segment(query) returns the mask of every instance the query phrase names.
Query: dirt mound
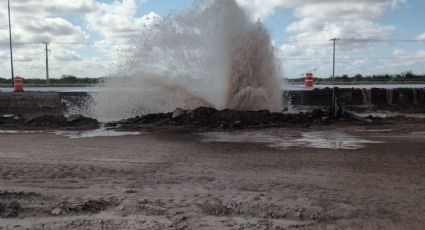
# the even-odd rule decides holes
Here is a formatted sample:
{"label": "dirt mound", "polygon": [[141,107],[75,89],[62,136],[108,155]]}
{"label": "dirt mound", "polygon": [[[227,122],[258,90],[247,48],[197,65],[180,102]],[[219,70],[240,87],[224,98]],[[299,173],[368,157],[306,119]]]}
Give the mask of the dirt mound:
{"label": "dirt mound", "polygon": [[326,114],[321,109],[312,111],[314,112],[293,114],[273,113],[267,110],[255,111],[242,111],[226,109],[224,110],[218,110],[213,108],[201,107],[193,110],[185,110],[177,109],[178,113],[172,113],[152,114],[107,124],[108,127],[118,127],[124,129],[135,129],[150,126],[158,127],[165,126],[173,126],[190,128],[195,129],[234,129],[260,127],[275,127],[292,124],[306,124],[317,123],[325,121]]}

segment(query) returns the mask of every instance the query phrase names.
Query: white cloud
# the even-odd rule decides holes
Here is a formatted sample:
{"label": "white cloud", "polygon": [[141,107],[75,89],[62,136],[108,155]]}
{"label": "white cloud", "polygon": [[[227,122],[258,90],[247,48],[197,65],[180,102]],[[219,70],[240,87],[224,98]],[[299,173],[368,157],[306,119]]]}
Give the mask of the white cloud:
{"label": "white cloud", "polygon": [[20,42],[39,42],[43,41],[52,42],[72,43],[83,42],[87,36],[85,31],[79,26],[74,25],[68,21],[63,18],[57,17],[52,18],[48,17],[40,18],[42,17],[32,17],[27,23],[23,23],[19,25],[15,25],[13,30],[15,33],[14,40],[19,43]]}
{"label": "white cloud", "polygon": [[[75,18],[80,14],[84,14],[96,10],[98,6],[95,0],[75,0],[71,1],[55,0],[20,0],[18,1],[10,1],[11,7],[12,34],[14,45],[14,49],[15,73],[28,77],[43,77],[45,66],[45,55],[43,42],[57,43],[57,45],[51,44],[51,65],[52,73],[56,67],[63,68],[67,65],[66,61],[82,59],[75,49],[79,47],[71,47],[64,44],[60,45],[59,43],[84,43],[89,36],[82,26],[73,23],[65,18],[68,15]],[[0,10],[0,48],[3,50],[8,50],[9,41],[8,20],[7,10]],[[8,63],[0,71],[0,77],[9,75],[10,64]],[[1,9],[7,9],[7,1],[1,1],[0,4]],[[9,58],[9,52],[4,52],[7,56]]]}
{"label": "white cloud", "polygon": [[392,55],[393,55],[393,60],[390,61],[392,62],[382,64],[382,68],[389,72],[399,72],[412,71],[415,73],[423,73],[423,64],[425,61],[425,50],[416,50],[414,51],[406,49],[398,48],[394,48]]}
{"label": "white cloud", "polygon": [[152,12],[142,17],[136,17],[137,10],[138,6],[135,0],[124,0],[120,2],[115,1],[109,4],[107,3],[99,3],[97,11],[87,14],[85,17],[88,27],[92,30],[99,33],[105,37],[103,38],[114,40],[122,38],[128,38],[137,34],[146,27],[155,22],[159,17],[156,13]]}
{"label": "white cloud", "polygon": [[69,50],[58,47],[55,50],[55,51],[52,56],[55,60],[60,61],[66,61],[64,62],[73,61],[81,61],[82,59],[80,55],[75,51],[73,50]]}
{"label": "white cloud", "polygon": [[407,58],[413,60],[415,60],[424,59],[420,61],[425,61],[425,50],[419,50],[412,52],[408,50],[405,49],[395,48],[392,53],[395,59],[396,58],[401,58],[399,59]]}
{"label": "white cloud", "polygon": [[162,18],[154,12],[151,12],[146,15],[141,16],[137,16],[138,5],[136,0],[123,0],[121,1],[116,1],[109,3],[99,3],[96,11],[88,13],[84,16],[85,23],[90,32],[94,32],[101,35],[102,39],[95,42],[93,48],[101,52],[108,57],[113,62],[118,64],[122,62],[120,58],[118,50],[127,49],[132,38],[140,34],[145,30],[149,28],[160,20]]}
{"label": "white cloud", "polygon": [[58,0],[23,0],[15,1],[11,0],[11,6],[12,12],[16,14],[36,14],[34,13],[45,15],[53,15],[77,13],[84,13],[93,11],[97,9],[96,0],[74,0],[70,1]]}
{"label": "white cloud", "polygon": [[327,40],[333,37],[366,38],[381,38],[388,37],[395,29],[391,26],[384,26],[372,21],[382,16],[388,9],[396,6],[406,1],[403,0],[342,0],[338,1],[322,0],[267,0],[263,1],[251,0],[237,0],[241,6],[245,7],[254,17],[266,17],[273,13],[277,7],[283,7],[293,9],[296,20],[287,27],[286,31],[295,34],[294,38],[299,40],[308,37],[309,40],[316,39],[320,39]]}
{"label": "white cloud", "polygon": [[425,41],[425,33],[419,35],[415,38],[418,40]]}
{"label": "white cloud", "polygon": [[57,76],[67,75],[70,74],[79,77],[102,77],[111,72],[111,67],[107,64],[101,61],[96,58],[86,58],[77,62],[78,64],[72,61],[62,61],[51,64],[53,68],[51,70],[52,75]]}
{"label": "white cloud", "polygon": [[[15,42],[15,67],[18,72],[25,72],[36,77],[44,76],[44,46],[39,42],[44,41],[51,41],[51,69],[53,78],[65,74],[72,74],[83,77],[103,74],[111,66],[105,65],[114,57],[118,48],[128,46],[128,39],[154,24],[161,18],[153,11],[144,16],[137,16],[138,8],[143,0],[116,0],[112,1],[88,0],[11,0],[12,12],[13,38]],[[251,0],[235,0],[249,12],[253,19],[265,18],[273,14],[279,7],[292,10],[294,20],[286,28],[282,27],[280,32],[289,34],[289,39],[296,42],[285,44],[277,44],[281,56],[290,59],[299,59],[284,63],[286,72],[301,72],[311,69],[320,65],[325,66],[323,76],[328,76],[332,51],[329,41],[332,37],[366,39],[381,39],[390,38],[394,33],[395,27],[391,25],[384,25],[378,21],[382,16],[397,7],[406,3],[407,0]],[[0,77],[9,76],[9,67],[7,10],[0,10]],[[345,41],[338,41],[337,58],[341,55],[351,55],[355,52],[373,49],[371,43],[352,43]],[[424,51],[410,52],[406,50],[393,50],[393,56],[398,52],[420,58]],[[93,45],[81,44],[87,42],[90,37],[96,37],[101,36]],[[416,62],[400,61],[399,65],[407,68]],[[7,1],[0,1],[0,9],[7,9]],[[355,61],[353,65],[366,66],[366,61]],[[416,37],[416,39],[425,41],[425,33]],[[306,57],[316,58],[324,60],[302,60]],[[381,65],[382,69],[391,68],[387,65]],[[60,43],[75,43],[81,45],[69,45]],[[20,44],[20,43],[36,42],[34,44]],[[390,50],[386,55],[392,55]],[[313,41],[304,43],[301,41]],[[92,58],[95,54],[98,58]]]}
{"label": "white cloud", "polygon": [[[52,51],[50,55],[51,72],[53,77],[58,77],[62,74],[85,74],[80,77],[96,75],[105,74],[105,69],[110,69],[106,63],[110,62],[114,55],[114,51],[122,45],[133,35],[139,33],[142,29],[151,25],[159,16],[152,12],[147,15],[139,17],[136,16],[138,6],[136,0],[125,0],[108,3],[94,0],[75,0],[71,1],[57,0],[20,0],[11,2],[12,35],[14,44],[15,73],[35,77],[44,76],[44,46],[41,42],[46,41],[51,43],[49,47]],[[0,71],[0,76],[9,76],[8,52],[9,36],[7,18],[7,11],[0,10],[0,63],[2,67]],[[99,41],[94,41],[94,45],[85,44],[88,40],[90,32],[98,32],[103,38]],[[0,9],[7,9],[7,1],[0,1]],[[78,69],[75,65],[75,61],[79,62]],[[94,55],[100,58],[90,58]],[[70,22],[69,18],[75,19]],[[90,30],[87,32],[85,26]]]}
{"label": "white cloud", "polygon": [[390,7],[390,8],[394,8],[402,4],[406,3],[406,0],[341,0],[337,1],[331,0],[236,0],[239,4],[250,12],[254,19],[267,17],[274,13],[276,8],[280,7],[293,8],[297,10],[297,15],[303,17],[304,17],[316,14],[320,17],[324,16],[327,17],[336,12],[337,14],[345,16],[351,14],[351,12],[358,12],[362,11],[367,17],[371,17],[384,13],[382,9]]}
{"label": "white cloud", "polygon": [[[238,0],[236,1],[249,12],[253,19],[260,18],[265,18],[273,14],[277,8],[284,8],[292,10],[294,19],[286,28],[282,28],[281,33],[285,33],[289,34],[289,40],[294,41],[289,43],[278,46],[279,50],[280,56],[286,59],[283,63],[285,72],[291,77],[312,69],[318,66],[323,66],[321,75],[328,76],[330,72],[331,63],[332,47],[329,41],[331,38],[362,39],[369,40],[390,38],[394,33],[395,27],[391,25],[384,25],[376,21],[386,13],[407,2],[404,0],[340,0],[338,1],[328,0]],[[373,44],[369,43],[355,43],[345,40],[337,43],[337,57],[341,57],[341,55],[351,55],[373,49]]]}
{"label": "white cloud", "polygon": [[276,8],[283,7],[293,9],[295,20],[286,28],[286,32],[292,33],[293,40],[321,40],[325,42],[334,37],[347,38],[376,39],[379,38],[387,38],[393,33],[394,27],[390,25],[382,25],[374,21],[384,15],[385,12],[401,4],[405,3],[405,0],[342,0],[338,1],[324,0],[266,0],[262,1],[256,0],[237,0],[240,5],[248,10],[254,18],[261,17],[266,17],[272,14]]}
{"label": "white cloud", "polygon": [[[11,10],[12,32],[13,39],[15,43],[22,43],[48,41],[75,42],[82,42],[87,36],[85,31],[79,26],[73,24],[64,18],[64,15],[74,13],[76,14],[89,12],[97,9],[97,5],[95,4],[95,0],[78,0],[72,1],[50,0],[22,0],[18,1],[11,1]],[[7,44],[9,39],[8,28],[7,11],[0,11],[0,44]],[[0,4],[2,9],[7,9],[7,2],[3,0]]]}

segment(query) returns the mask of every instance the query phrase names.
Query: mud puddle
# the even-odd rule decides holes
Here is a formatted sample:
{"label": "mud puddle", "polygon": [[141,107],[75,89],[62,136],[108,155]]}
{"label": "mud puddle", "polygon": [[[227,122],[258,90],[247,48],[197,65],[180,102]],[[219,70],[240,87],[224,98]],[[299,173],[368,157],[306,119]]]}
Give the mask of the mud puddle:
{"label": "mud puddle", "polygon": [[18,130],[0,130],[0,135],[3,134],[21,134],[36,133],[40,131],[34,131]]}
{"label": "mud puddle", "polygon": [[358,115],[362,117],[368,117],[372,116],[373,117],[386,118],[399,117],[414,118],[421,119],[425,119],[425,114],[417,113],[408,113],[394,112],[382,111],[379,111],[375,112],[359,113],[355,113]]}
{"label": "mud puddle", "polygon": [[367,140],[358,138],[345,133],[333,131],[325,131],[303,132],[292,131],[286,133],[259,131],[240,131],[236,132],[215,132],[201,133],[202,142],[213,142],[236,143],[261,143],[270,147],[283,149],[304,147],[305,148],[332,149],[336,150],[341,149],[347,149],[347,150],[363,148],[368,144],[376,144],[383,143],[379,141]]}
{"label": "mud puddle", "polygon": [[104,137],[112,137],[129,136],[133,136],[142,134],[141,132],[129,131],[124,131],[110,130],[103,127],[101,127],[101,128],[93,130],[85,131],[55,131],[54,133],[55,135],[64,136],[68,138],[75,139],[85,138]]}

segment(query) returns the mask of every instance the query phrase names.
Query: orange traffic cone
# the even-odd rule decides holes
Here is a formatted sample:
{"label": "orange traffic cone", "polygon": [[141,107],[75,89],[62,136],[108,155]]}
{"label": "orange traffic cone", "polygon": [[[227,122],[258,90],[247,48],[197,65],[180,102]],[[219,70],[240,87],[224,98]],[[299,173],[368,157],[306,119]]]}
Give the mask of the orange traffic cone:
{"label": "orange traffic cone", "polygon": [[23,80],[20,76],[16,76],[14,79],[14,92],[22,92],[24,91]]}

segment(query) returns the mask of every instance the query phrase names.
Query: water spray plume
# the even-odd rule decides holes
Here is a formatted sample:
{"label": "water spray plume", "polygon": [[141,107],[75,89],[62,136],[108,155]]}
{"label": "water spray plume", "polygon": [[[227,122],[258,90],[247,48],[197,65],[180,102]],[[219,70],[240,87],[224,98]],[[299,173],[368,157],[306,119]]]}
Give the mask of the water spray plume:
{"label": "water spray plume", "polygon": [[237,42],[233,55],[231,70],[228,86],[228,93],[226,103],[227,108],[242,110],[249,110],[253,111],[265,109],[273,111],[279,111],[282,106],[282,96],[277,76],[279,75],[272,46],[268,34],[260,23],[256,23],[254,27],[240,38]]}
{"label": "water spray plume", "polygon": [[261,23],[251,21],[244,11],[238,6],[234,0],[197,0],[191,9],[181,12],[172,14],[164,18],[158,19],[148,28],[142,31],[137,37],[130,39],[130,48],[120,51],[120,64],[117,72],[105,82],[97,92],[92,94],[92,101],[86,113],[91,116],[104,120],[122,119],[143,114],[171,111],[178,107],[186,109],[191,109],[201,106],[214,107],[218,109],[228,108],[242,110],[262,110],[281,111],[282,105],[279,65],[275,57],[269,35]]}

